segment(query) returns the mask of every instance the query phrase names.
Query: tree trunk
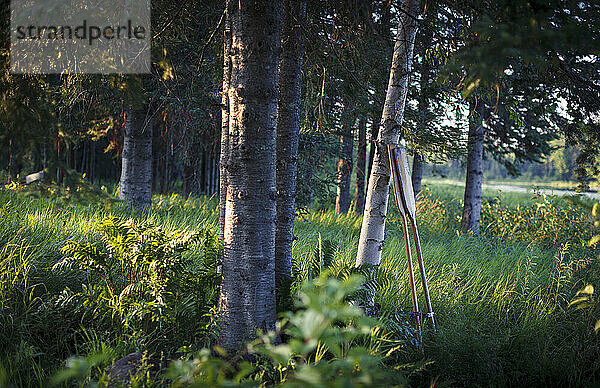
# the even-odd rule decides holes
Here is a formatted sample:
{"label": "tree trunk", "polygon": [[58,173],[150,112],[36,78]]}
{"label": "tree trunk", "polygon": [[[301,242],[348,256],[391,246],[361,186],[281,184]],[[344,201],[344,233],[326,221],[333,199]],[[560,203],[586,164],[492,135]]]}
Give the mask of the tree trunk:
{"label": "tree trunk", "polygon": [[165,134],[166,140],[164,158],[164,185],[163,194],[167,194],[170,189],[170,184],[172,175],[171,156],[172,132],[172,128],[168,124],[168,122],[163,122],[164,127],[166,132]]}
{"label": "tree trunk", "polygon": [[364,193],[365,180],[366,158],[366,120],[362,117],[359,122],[358,131],[358,148],[356,172],[356,183],[354,199],[354,212],[359,215],[363,214],[364,208],[364,200],[365,202]]}
{"label": "tree trunk", "polygon": [[152,171],[152,124],[151,119],[144,110],[127,110],[125,120],[125,128],[124,141],[122,155],[122,169],[120,181],[120,198],[141,212],[147,212],[151,205]]}
{"label": "tree trunk", "polygon": [[302,75],[302,67],[304,51],[304,36],[303,31],[306,13],[306,0],[283,0],[281,47],[281,54],[278,79],[279,87],[279,97],[277,109],[277,219],[275,246],[275,273],[277,288],[288,283],[291,275],[292,247],[294,236],[295,201],[296,195],[301,99]]}
{"label": "tree trunk", "polygon": [[61,158],[61,143],[59,134],[57,132],[57,137],[56,141],[57,147],[56,151],[57,151],[56,155],[57,165],[57,172],[56,170],[57,182],[58,184],[62,184],[63,180],[63,172],[61,167],[62,163]]}
{"label": "tree trunk", "polygon": [[90,161],[90,165],[89,180],[92,184],[95,182],[96,178],[96,155],[97,151],[96,142],[92,140],[91,144]]}
{"label": "tree trunk", "polygon": [[373,115],[370,136],[369,156],[368,165],[367,182],[369,181],[372,171],[376,145],[375,146],[375,142],[378,137],[379,131],[379,125],[376,125],[378,121],[375,115]]}
{"label": "tree trunk", "polygon": [[353,121],[353,116],[350,108],[346,107],[344,112],[342,114],[342,134],[340,137],[340,158],[337,167],[337,175],[338,179],[335,212],[338,214],[345,214],[348,212],[350,205],[350,189],[351,175],[353,164],[352,160],[353,156],[353,135],[352,131]]}
{"label": "tree trunk", "polygon": [[420,8],[420,0],[407,0],[402,3],[399,19],[399,23],[388,85],[374,157],[372,171],[369,181],[356,262],[357,266],[368,264],[376,265],[380,263],[384,240],[385,224],[388,205],[390,178],[390,171],[387,148],[389,144],[398,143],[401,131],[406,99],[409,87],[409,78],[412,67],[414,44]]}
{"label": "tree trunk", "polygon": [[21,168],[18,161],[17,156],[18,151],[16,143],[11,138],[9,141],[9,168],[8,166],[9,177],[8,182],[16,181]]}
{"label": "tree trunk", "polygon": [[421,189],[423,170],[424,165],[422,156],[417,152],[414,153],[411,179],[412,181],[413,191],[416,199],[418,199],[418,194],[420,193]]}
{"label": "tree trunk", "polygon": [[480,231],[481,207],[482,194],[483,162],[485,131],[484,124],[485,105],[481,99],[476,102],[471,102],[471,118],[469,122],[467,170],[464,198],[464,204],[461,225],[462,232],[467,232],[472,231],[474,235],[478,235]]}
{"label": "tree trunk", "polygon": [[219,306],[222,313],[221,343],[228,350],[239,349],[243,342],[254,337],[256,328],[265,331],[274,330],[276,314],[275,291],[275,235],[276,213],[276,138],[278,53],[280,48],[281,18],[281,1],[274,0],[267,2],[259,1],[231,2],[232,61],[229,93],[229,155],[224,230],[223,274]]}
{"label": "tree trunk", "polygon": [[221,131],[219,177],[219,237],[222,243],[224,240],[225,215],[226,209],[229,161],[229,113],[230,109],[229,102],[229,88],[231,76],[232,58],[232,47],[231,14],[231,4],[233,0],[226,0],[225,10],[224,31],[223,42],[224,40],[223,55],[223,77],[222,88],[221,111]]}
{"label": "tree trunk", "polygon": [[[431,29],[426,29],[420,37],[419,53],[421,58],[420,75],[420,89],[417,108],[420,113],[417,120],[416,131],[424,131],[431,117],[429,113],[430,109],[430,92],[431,67],[426,59],[427,49],[431,45],[432,33]],[[413,157],[413,165],[411,179],[415,198],[417,199],[421,189],[424,161],[423,155],[416,150]],[[430,19],[431,12],[426,16]]]}

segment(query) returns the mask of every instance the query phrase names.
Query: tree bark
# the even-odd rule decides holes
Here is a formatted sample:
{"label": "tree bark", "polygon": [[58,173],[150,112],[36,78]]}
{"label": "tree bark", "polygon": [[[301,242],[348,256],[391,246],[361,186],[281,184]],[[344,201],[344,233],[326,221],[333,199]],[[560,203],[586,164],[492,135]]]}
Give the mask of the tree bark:
{"label": "tree bark", "polygon": [[124,142],[122,154],[122,168],[120,182],[120,192],[119,197],[127,203],[141,212],[147,212],[151,205],[152,171],[152,123],[145,110],[130,110],[126,111],[125,124]]}
{"label": "tree bark", "polygon": [[[426,29],[420,37],[419,53],[421,58],[420,75],[420,92],[418,98],[418,110],[420,113],[418,117],[416,131],[423,131],[430,119],[429,111],[430,107],[430,93],[431,67],[426,59],[427,49],[431,45],[432,34],[431,29]],[[422,179],[424,163],[424,157],[417,151],[414,152],[411,178],[413,190],[416,200],[421,190]],[[428,17],[432,14],[429,12]]]}
{"label": "tree bark", "polygon": [[224,230],[223,274],[219,304],[222,315],[221,342],[226,349],[232,350],[239,349],[243,342],[254,337],[256,328],[265,331],[274,330],[276,314],[275,293],[275,235],[276,213],[276,150],[277,74],[281,27],[281,1],[232,1],[230,17],[232,37],[231,76],[228,90],[229,106],[229,155]]}
{"label": "tree bark", "polygon": [[469,123],[467,170],[463,211],[461,223],[461,228],[463,232],[467,232],[472,231],[473,235],[478,235],[480,231],[482,189],[484,144],[485,134],[484,122],[485,108],[485,104],[481,99],[476,102],[471,102],[471,118]]}
{"label": "tree bark", "polygon": [[390,171],[387,148],[387,144],[393,144],[399,141],[407,94],[409,87],[409,78],[412,67],[415,36],[418,25],[418,14],[420,10],[420,0],[407,0],[402,3],[400,12],[398,29],[388,85],[374,157],[372,171],[369,181],[356,262],[356,267],[366,264],[379,265],[384,241],[385,224],[388,205],[390,178]]}
{"label": "tree bark", "polygon": [[378,137],[379,131],[379,125],[377,124],[378,120],[374,114],[372,118],[372,123],[371,127],[370,136],[369,158],[368,162],[367,183],[370,178],[372,171],[373,163],[375,152],[375,142]]}
{"label": "tree bark", "polygon": [[291,275],[292,247],[294,236],[295,203],[297,178],[302,78],[302,69],[304,50],[304,35],[303,31],[306,14],[306,0],[283,0],[281,44],[281,54],[278,79],[279,89],[279,97],[277,109],[277,219],[275,246],[275,274],[277,288],[288,283]]}
{"label": "tree bark", "polygon": [[340,137],[340,158],[337,167],[337,179],[338,177],[335,211],[338,214],[345,214],[348,212],[350,205],[350,189],[351,175],[353,164],[353,135],[352,131],[353,121],[353,116],[350,108],[346,106],[342,115],[342,134]]}
{"label": "tree bark", "polygon": [[354,198],[354,212],[359,215],[363,213],[365,199],[364,194],[366,162],[366,120],[362,117],[359,121],[358,132],[358,146],[356,172],[356,184]]}
{"label": "tree bark", "polygon": [[229,154],[229,89],[231,74],[231,58],[232,54],[231,50],[232,38],[230,14],[232,0],[226,0],[225,9],[224,31],[223,42],[224,40],[223,55],[223,76],[222,89],[221,112],[221,129],[220,160],[219,167],[220,171],[219,178],[219,238],[223,243],[224,233],[227,189],[227,185]]}
{"label": "tree bark", "polygon": [[413,191],[416,199],[418,199],[418,195],[421,190],[423,170],[424,165],[422,156],[418,152],[414,152],[413,163],[411,177],[413,187]]}
{"label": "tree bark", "polygon": [[16,144],[13,139],[9,139],[9,164],[8,171],[9,173],[8,182],[17,181],[18,175],[21,169],[20,164],[17,157],[18,152],[18,148]]}

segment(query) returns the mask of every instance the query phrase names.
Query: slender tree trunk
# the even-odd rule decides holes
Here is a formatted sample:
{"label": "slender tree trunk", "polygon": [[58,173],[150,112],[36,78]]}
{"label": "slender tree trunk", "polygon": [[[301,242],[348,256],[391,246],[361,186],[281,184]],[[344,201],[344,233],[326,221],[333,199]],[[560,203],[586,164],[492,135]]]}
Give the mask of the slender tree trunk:
{"label": "slender tree trunk", "polygon": [[484,128],[485,104],[480,98],[476,103],[471,101],[471,118],[469,124],[468,146],[467,169],[463,211],[461,225],[462,232],[467,232],[471,231],[477,236],[480,231],[481,208],[482,192],[483,164],[485,130]]}
{"label": "slender tree trunk", "polygon": [[[416,132],[423,131],[430,119],[430,104],[429,100],[431,95],[430,91],[431,67],[426,58],[427,48],[431,46],[432,33],[431,29],[426,29],[420,37],[418,44],[421,58],[420,71],[420,92],[418,98],[418,110],[420,113],[418,117]],[[423,155],[415,150],[413,158],[413,165],[411,178],[412,182],[413,190],[416,200],[421,190],[424,161]],[[426,17],[431,21],[431,11]]]}
{"label": "slender tree trunk", "polygon": [[20,170],[19,161],[18,163],[17,154],[18,152],[16,143],[11,138],[9,141],[9,169],[8,167],[9,177],[8,182],[16,181]]}
{"label": "slender tree trunk", "polygon": [[211,196],[215,194],[217,190],[218,184],[218,168],[216,155],[217,155],[215,150],[213,148],[212,159],[211,157],[212,169],[211,191],[210,194]]}
{"label": "slender tree trunk", "polygon": [[147,117],[146,110],[127,110],[125,120],[125,127],[124,142],[122,156],[122,168],[120,182],[120,198],[141,212],[145,212],[150,209],[151,203],[152,171],[152,127],[151,118]]}
{"label": "slender tree trunk", "polygon": [[380,263],[384,240],[385,224],[388,205],[390,177],[390,170],[388,158],[387,145],[397,143],[399,140],[409,82],[409,78],[412,68],[414,44],[417,28],[418,14],[420,10],[420,0],[406,0],[402,3],[399,15],[399,23],[387,90],[375,152],[372,171],[369,181],[357,255],[356,265],[371,264],[376,266]]}
{"label": "slender tree trunk", "polygon": [[72,160],[73,159],[72,146],[68,141],[65,142],[66,154],[66,169],[65,173],[68,178],[69,171],[67,170],[73,169],[73,165]]}
{"label": "slender tree trunk", "polygon": [[369,158],[368,162],[367,183],[370,178],[372,171],[373,163],[375,152],[376,145],[375,142],[378,137],[379,129],[377,118],[373,114],[370,135]]}
{"label": "slender tree trunk", "polygon": [[275,291],[275,258],[276,192],[276,151],[277,75],[281,27],[281,1],[232,1],[230,17],[232,36],[232,62],[229,95],[229,156],[224,231],[223,274],[219,306],[222,313],[221,343],[228,350],[238,349],[244,341],[254,337],[256,328],[265,331],[274,330],[276,314]]}
{"label": "slender tree trunk", "polygon": [[346,106],[342,115],[342,134],[340,137],[340,158],[337,167],[337,177],[338,179],[335,212],[339,214],[346,214],[350,207],[350,189],[351,175],[353,164],[353,135],[352,131],[353,123],[353,118],[352,109]]}
{"label": "slender tree trunk", "polygon": [[414,195],[418,200],[418,195],[421,190],[423,170],[424,165],[422,156],[418,152],[414,152],[413,163],[411,177],[413,188]]}
{"label": "slender tree trunk", "polygon": [[366,160],[366,120],[362,117],[359,122],[358,131],[358,148],[356,172],[356,183],[354,199],[354,212],[359,215],[363,214],[365,198],[364,195]]}
{"label": "slender tree trunk", "polygon": [[42,169],[45,170],[48,166],[47,146],[49,140],[46,136],[46,138],[42,147],[43,147],[42,156]]}
{"label": "slender tree trunk", "polygon": [[56,173],[57,177],[57,182],[58,184],[62,184],[63,180],[63,172],[61,167],[62,163],[61,158],[61,144],[60,137],[57,132],[57,137],[56,141],[57,147],[56,152],[57,169]]}
{"label": "slender tree trunk", "polygon": [[163,122],[166,132],[166,143],[164,157],[164,189],[163,193],[165,194],[169,192],[170,188],[171,174],[171,144],[172,128],[170,128],[167,122]]}
{"label": "slender tree trunk", "polygon": [[154,154],[155,154],[153,158],[154,167],[153,182],[154,192],[159,192],[160,190],[160,160],[159,153],[155,151]]}
{"label": "slender tree trunk", "polygon": [[306,0],[284,0],[282,16],[281,51],[278,80],[279,88],[279,97],[277,109],[277,219],[275,247],[275,274],[277,287],[288,285],[291,274],[292,246],[294,236],[294,227],[298,158],[302,77],[302,67],[304,51],[304,36],[303,31],[306,13]]}
{"label": "slender tree trunk", "polygon": [[95,182],[96,178],[96,153],[97,151],[96,146],[96,142],[92,140],[91,144],[90,161],[90,166],[89,179],[92,184]]}
{"label": "slender tree trunk", "polygon": [[230,110],[229,97],[229,88],[231,77],[232,59],[232,46],[231,15],[232,0],[226,0],[226,5],[224,25],[224,34],[223,39],[224,43],[223,52],[223,80],[222,84],[221,119],[220,165],[219,188],[219,237],[222,242],[224,241],[225,211],[226,212],[229,161],[229,114]]}

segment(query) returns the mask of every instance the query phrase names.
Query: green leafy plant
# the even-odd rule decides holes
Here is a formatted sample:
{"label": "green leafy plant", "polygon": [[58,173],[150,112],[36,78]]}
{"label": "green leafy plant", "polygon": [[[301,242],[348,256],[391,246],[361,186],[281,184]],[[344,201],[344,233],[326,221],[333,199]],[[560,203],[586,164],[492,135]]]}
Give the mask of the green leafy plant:
{"label": "green leafy plant", "polygon": [[[99,223],[98,229],[102,237],[100,243],[88,243],[69,241],[61,250],[65,257],[53,266],[53,271],[74,271],[86,277],[81,291],[75,293],[67,288],[57,299],[57,303],[63,305],[72,304],[83,315],[90,314],[92,318],[110,322],[119,322],[124,332],[135,333],[140,331],[146,333],[154,331],[165,332],[166,327],[174,323],[178,315],[187,314],[191,316],[199,313],[197,308],[199,304],[206,310],[215,303],[219,278],[216,268],[220,259],[218,241],[210,229],[206,228],[200,232],[187,232],[177,231],[168,233],[148,222],[135,222],[131,219],[124,221],[111,216]],[[197,260],[186,253],[199,242],[204,246],[202,261]]]}
{"label": "green leafy plant", "polygon": [[560,244],[569,243],[576,247],[581,247],[585,245],[590,234],[590,222],[588,217],[582,213],[577,206],[568,203],[564,206],[559,206],[554,198],[544,195],[536,197],[535,203],[529,206],[518,205],[513,207],[503,205],[499,196],[493,200],[484,202],[482,208],[482,225],[483,233],[495,236],[500,238],[517,240],[529,243],[536,242],[544,246],[550,247]]}
{"label": "green leafy plant", "polygon": [[[569,306],[573,306],[577,309],[588,309],[595,306],[594,289],[594,285],[589,284],[580,290],[579,290],[569,304]],[[596,228],[600,227],[600,201],[592,206],[592,216],[594,219],[594,225]],[[600,235],[594,235],[589,241],[589,246],[596,246],[600,241]],[[595,322],[594,329],[597,334],[600,330],[600,319]]]}
{"label": "green leafy plant", "polygon": [[[176,361],[170,367],[167,377],[175,382],[175,386],[190,384],[194,386],[261,386],[265,383],[288,387],[358,387],[397,386],[406,384],[406,377],[384,361],[402,346],[403,342],[391,340],[389,334],[378,321],[366,317],[361,309],[348,303],[347,299],[360,288],[363,278],[357,275],[350,276],[343,280],[331,277],[329,271],[323,271],[317,278],[304,282],[298,295],[297,311],[287,313],[278,323],[278,333],[267,333],[247,345],[241,354],[248,360],[250,355],[258,362],[250,363],[239,356],[231,358],[215,357],[206,349],[187,361]],[[283,344],[277,340],[284,335],[288,340]],[[217,348],[217,354],[226,355],[222,349]],[[390,341],[395,345],[390,347]]]}

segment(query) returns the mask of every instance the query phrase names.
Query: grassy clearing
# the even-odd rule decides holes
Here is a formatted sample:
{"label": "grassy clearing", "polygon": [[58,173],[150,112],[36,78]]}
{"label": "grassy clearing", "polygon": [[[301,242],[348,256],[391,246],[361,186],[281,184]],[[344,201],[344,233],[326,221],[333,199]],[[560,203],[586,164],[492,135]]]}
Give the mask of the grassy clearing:
{"label": "grassy clearing", "polygon": [[[530,385],[553,384],[585,385],[598,379],[600,364],[598,341],[592,327],[600,312],[593,299],[591,309],[576,310],[567,306],[576,291],[588,283],[599,284],[598,253],[585,245],[593,230],[586,210],[565,199],[548,199],[515,193],[504,194],[494,202],[497,193],[484,193],[489,205],[484,212],[484,235],[478,238],[457,233],[461,189],[445,185],[431,185],[420,202],[419,224],[433,303],[439,328],[437,335],[427,331],[424,356],[408,343],[396,357],[400,363],[430,362],[422,371],[411,376],[413,385],[428,385],[433,380],[461,385]],[[152,344],[147,343],[149,337],[128,335],[122,331],[71,316],[54,307],[56,298],[65,288],[80,289],[83,279],[56,273],[50,268],[63,257],[59,251],[68,241],[93,242],[99,239],[95,226],[110,214],[123,218],[132,217],[130,212],[111,200],[91,201],[62,201],[62,197],[24,193],[17,190],[0,190],[0,300],[3,313],[0,317],[0,383],[10,381],[19,386],[41,386],[73,354],[83,355],[110,348],[115,358]],[[353,215],[338,216],[326,209],[298,218],[293,253],[297,268],[307,268],[320,244],[325,242],[334,260],[332,271],[342,273],[353,266],[360,229],[360,218]],[[411,308],[403,240],[396,213],[392,210],[388,224],[382,264],[376,273],[377,284],[376,299],[383,315],[405,320]],[[156,197],[150,220],[167,231],[200,229],[217,225],[216,199],[184,199],[173,194],[168,197]],[[185,335],[170,339],[170,345],[191,345]],[[190,256],[201,254],[193,249]]]}
{"label": "grassy clearing", "polygon": [[[585,282],[597,279],[598,272],[595,254],[584,247],[591,227],[580,210],[573,210],[572,216],[581,219],[559,219],[566,233],[559,240],[551,229],[545,234],[535,230],[536,243],[492,236],[473,237],[456,233],[460,203],[455,197],[454,187],[432,186],[433,197],[421,203],[420,227],[431,295],[440,331],[427,342],[426,357],[435,362],[417,380],[424,384],[436,376],[460,384],[503,385],[555,383],[576,384],[592,379],[598,374],[598,341],[590,329],[593,325],[593,313],[577,311],[567,308],[568,301]],[[385,313],[407,315],[411,308],[402,232],[393,211],[387,231],[381,266],[378,273],[377,299]],[[319,234],[337,244],[339,260],[351,264],[355,257],[360,229],[360,218],[349,216],[337,217],[330,212],[316,213],[297,225],[298,240],[294,247],[295,258],[299,259],[309,254]],[[544,199],[511,193],[500,197],[509,209],[520,203],[529,204],[544,203]],[[590,229],[584,237],[571,239],[568,225],[570,221]],[[555,199],[557,210],[569,205],[562,199]],[[492,200],[498,193],[485,193],[486,199]],[[540,229],[550,228],[550,216],[547,225],[539,225]],[[501,223],[510,222],[497,215]],[[554,219],[563,216],[554,213]],[[450,198],[446,201],[434,199]]]}

